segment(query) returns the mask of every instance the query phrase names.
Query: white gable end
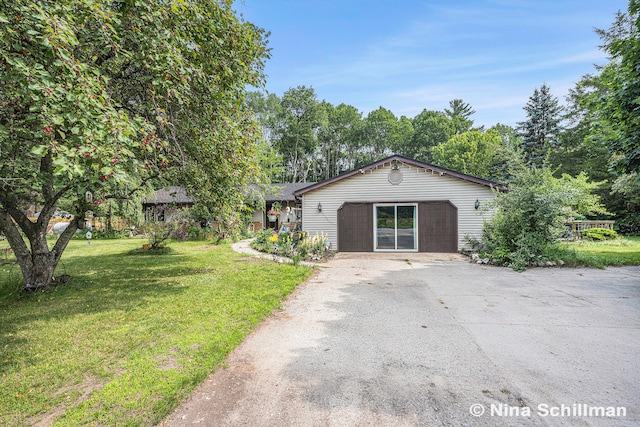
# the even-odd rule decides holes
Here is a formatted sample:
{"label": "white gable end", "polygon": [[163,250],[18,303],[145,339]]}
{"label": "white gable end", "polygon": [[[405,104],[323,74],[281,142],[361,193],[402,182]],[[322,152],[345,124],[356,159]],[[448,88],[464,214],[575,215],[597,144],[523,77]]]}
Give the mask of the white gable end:
{"label": "white gable end", "polygon": [[[408,164],[392,162],[382,165],[325,185],[302,194],[303,230],[311,234],[326,233],[333,249],[341,250],[337,245],[337,211],[346,202],[378,203],[394,202],[449,201],[457,208],[458,220],[458,249],[468,246],[467,237],[481,238],[484,219],[481,210],[475,210],[475,203],[477,199],[481,204],[495,197],[493,190],[485,185],[479,184],[438,172]],[[393,171],[394,166],[398,171]],[[319,204],[322,209],[318,210]]]}

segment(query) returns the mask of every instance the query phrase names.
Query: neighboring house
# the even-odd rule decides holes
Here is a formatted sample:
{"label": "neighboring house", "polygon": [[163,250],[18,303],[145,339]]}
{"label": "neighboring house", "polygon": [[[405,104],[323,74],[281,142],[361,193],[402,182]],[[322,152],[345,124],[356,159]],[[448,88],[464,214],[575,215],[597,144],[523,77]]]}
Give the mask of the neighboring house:
{"label": "neighboring house", "polygon": [[[252,214],[252,224],[255,231],[265,228],[279,229],[282,223],[293,222],[300,219],[300,203],[292,192],[316,183],[285,183],[283,184],[269,184],[261,190],[266,206],[266,210],[259,209]],[[142,202],[145,221],[156,222],[171,221],[180,209],[192,206],[194,202],[182,186],[169,186],[156,191],[149,197]],[[271,219],[267,212],[273,208],[275,204],[280,204],[283,215]],[[254,185],[253,190],[258,189]]]}
{"label": "neighboring house", "polygon": [[[292,183],[270,184],[263,190],[263,197],[265,201],[266,210],[258,210],[253,213],[252,222],[256,231],[263,228],[271,228],[278,230],[282,223],[288,223],[300,220],[301,212],[300,201],[294,196],[294,192],[314,184],[316,182],[309,182],[307,183]],[[271,217],[268,213],[277,203],[281,206],[283,214],[279,217]]]}
{"label": "neighboring house", "polygon": [[189,197],[185,189],[180,186],[169,186],[156,191],[146,199],[142,200],[143,210],[145,221],[150,222],[170,222],[179,212],[183,208],[191,207],[194,203],[193,199]]}
{"label": "neighboring house", "polygon": [[495,198],[495,190],[502,191],[506,189],[500,184],[400,156],[395,155],[322,182],[294,191],[294,195],[302,198],[302,230],[311,233],[326,233],[332,249],[343,252],[399,251],[432,252],[456,252],[460,249],[468,246],[467,238],[480,239],[484,221],[481,208],[485,201]]}

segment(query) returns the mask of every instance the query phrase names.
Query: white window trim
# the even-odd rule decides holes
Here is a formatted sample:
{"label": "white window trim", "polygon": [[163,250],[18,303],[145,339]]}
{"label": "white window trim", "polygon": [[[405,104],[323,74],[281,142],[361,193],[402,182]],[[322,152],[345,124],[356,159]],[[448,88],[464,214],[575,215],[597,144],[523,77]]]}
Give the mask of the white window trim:
{"label": "white window trim", "polygon": [[[396,203],[373,203],[373,248],[374,252],[418,252],[419,245],[418,238],[418,203],[404,202],[400,202]],[[414,206],[414,249],[397,249],[397,207],[400,206]],[[377,220],[377,206],[394,206],[394,217],[395,221],[394,226],[394,245],[396,249],[378,249],[377,246],[378,237]]]}

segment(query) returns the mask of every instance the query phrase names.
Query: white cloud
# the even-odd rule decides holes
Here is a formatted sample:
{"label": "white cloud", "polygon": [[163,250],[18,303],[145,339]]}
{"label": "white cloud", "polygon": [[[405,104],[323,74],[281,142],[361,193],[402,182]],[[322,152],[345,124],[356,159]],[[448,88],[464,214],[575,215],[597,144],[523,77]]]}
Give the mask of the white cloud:
{"label": "white cloud", "polygon": [[[407,8],[405,15],[395,14],[396,22],[391,32],[354,22],[353,31],[371,31],[345,41],[339,46],[328,42],[324,44],[319,33],[318,45],[308,48],[312,54],[288,62],[275,72],[269,84],[280,89],[280,93],[290,87],[302,84],[315,87],[319,98],[336,104],[347,103],[366,113],[383,105],[398,115],[414,116],[425,108],[441,110],[453,98],[462,98],[476,109],[476,121],[489,126],[497,121],[508,124],[524,119],[522,109],[534,88],[546,83],[550,85],[552,92],[562,100],[569,89],[586,73],[594,72],[593,63],[606,63],[605,55],[597,49],[598,40],[591,28],[613,20],[614,6],[610,4],[611,16],[594,16],[595,1],[585,5],[582,1],[563,2],[540,0],[487,0],[462,6],[449,2],[409,2],[396,5]],[[624,4],[626,0],[611,0]]]}

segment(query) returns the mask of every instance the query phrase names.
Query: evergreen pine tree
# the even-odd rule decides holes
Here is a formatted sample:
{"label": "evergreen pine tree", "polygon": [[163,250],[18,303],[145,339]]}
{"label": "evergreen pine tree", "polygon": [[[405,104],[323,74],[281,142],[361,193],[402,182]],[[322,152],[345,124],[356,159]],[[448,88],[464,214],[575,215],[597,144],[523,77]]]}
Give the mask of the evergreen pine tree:
{"label": "evergreen pine tree", "polygon": [[454,124],[456,134],[461,134],[472,129],[474,121],[469,118],[476,112],[470,104],[466,103],[461,99],[454,99],[449,102],[450,109],[444,109],[445,114]]}
{"label": "evergreen pine tree", "polygon": [[521,146],[523,150],[527,164],[532,165],[542,165],[549,151],[558,145],[558,136],[561,130],[560,123],[562,119],[562,108],[558,103],[558,99],[550,93],[549,87],[544,83],[540,89],[536,88],[533,93],[524,109],[528,118],[523,122],[518,122],[519,135],[522,139]]}

